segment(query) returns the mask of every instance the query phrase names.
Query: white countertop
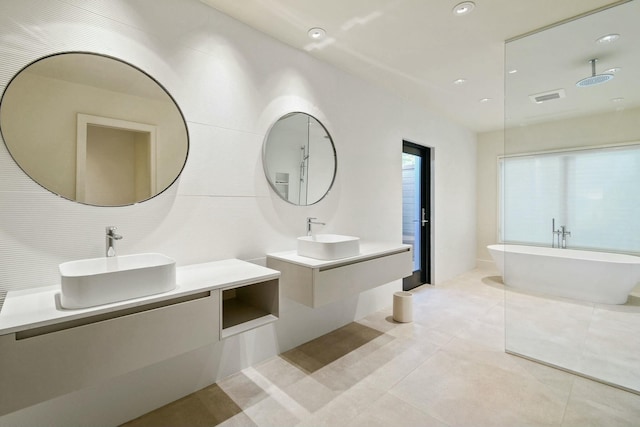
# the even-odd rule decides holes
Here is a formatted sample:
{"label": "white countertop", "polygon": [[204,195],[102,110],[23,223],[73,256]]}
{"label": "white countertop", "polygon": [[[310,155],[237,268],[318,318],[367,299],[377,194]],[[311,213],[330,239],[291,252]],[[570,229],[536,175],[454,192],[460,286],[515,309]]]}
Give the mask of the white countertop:
{"label": "white countertop", "polygon": [[321,260],[298,255],[296,250],[266,254],[268,257],[300,265],[311,268],[323,268],[362,261],[369,258],[382,256],[405,250],[410,250],[412,246],[404,244],[361,242],[360,247],[360,254],[352,257],[343,258],[332,260]]}
{"label": "white countertop", "polygon": [[84,318],[184,296],[213,289],[231,287],[275,279],[280,276],[280,272],[254,264],[236,259],[224,260],[180,267],[176,268],[176,277],[177,285],[175,289],[164,293],[82,309],[62,309],[59,302],[61,288],[59,284],[55,285],[8,292],[0,313],[0,335],[8,334],[67,321]]}

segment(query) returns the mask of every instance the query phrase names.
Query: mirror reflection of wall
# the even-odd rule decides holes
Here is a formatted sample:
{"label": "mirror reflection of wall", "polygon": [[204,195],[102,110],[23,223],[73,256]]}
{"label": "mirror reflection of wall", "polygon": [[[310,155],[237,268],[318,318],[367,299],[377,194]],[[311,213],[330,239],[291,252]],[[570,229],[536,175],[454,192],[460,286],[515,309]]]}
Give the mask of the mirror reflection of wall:
{"label": "mirror reflection of wall", "polygon": [[290,203],[297,205],[310,205],[318,202],[326,195],[333,183],[336,171],[336,155],[334,146],[329,134],[322,124],[315,118],[304,113],[290,113],[279,119],[270,130],[265,141],[263,149],[263,164],[267,178],[271,186],[279,196]]}
{"label": "mirror reflection of wall", "polygon": [[[114,58],[90,53],[74,52],[52,55],[29,64],[12,79],[4,92],[0,106],[0,129],[7,148],[18,165],[34,180],[48,190],[68,199],[99,206],[115,206],[132,204],[148,199],[165,190],[176,180],[186,161],[188,149],[188,133],[183,116],[173,99],[155,80],[135,67]],[[140,134],[127,132],[128,126],[122,127],[120,133],[115,132],[119,125],[102,125],[89,131],[89,151],[83,152],[77,144],[78,118],[87,115],[109,120],[137,123],[157,129],[154,153],[141,160]],[[78,181],[78,164],[88,168],[91,185],[87,194],[85,185]],[[90,141],[99,133],[103,141],[111,141],[111,145],[98,147]],[[86,159],[81,156],[99,153]]]}
{"label": "mirror reflection of wall", "polygon": [[146,200],[156,193],[157,178],[156,169],[157,126],[82,114],[78,114],[77,125],[76,192],[75,196],[77,201],[94,205],[98,204],[114,206],[130,204],[138,200]]}
{"label": "mirror reflection of wall", "polygon": [[[565,227],[571,233],[566,239],[567,251],[574,249],[583,256],[599,256],[595,253],[620,252],[638,256],[640,246],[637,219],[640,215],[640,194],[637,190],[640,146],[640,85],[636,83],[640,62],[640,27],[636,24],[640,11],[640,1],[634,0],[508,42],[506,46],[505,69],[505,123],[503,169],[497,180],[503,180],[502,217],[496,220],[503,241],[551,248],[554,237],[551,219],[556,218],[555,228]],[[640,341],[634,337],[640,326],[640,289],[631,292],[625,304],[602,304],[576,299],[555,297],[537,290],[521,291],[507,287],[505,297],[505,347],[507,351],[640,393]],[[606,82],[586,87],[576,84],[593,73],[589,61],[598,57],[596,72],[615,75]],[[504,256],[506,274],[517,268],[513,258]],[[634,279],[640,270],[629,263],[625,278]],[[550,261],[541,261],[537,269],[549,269]],[[598,286],[605,290],[613,285],[604,279]],[[602,39],[614,33],[617,37]]]}

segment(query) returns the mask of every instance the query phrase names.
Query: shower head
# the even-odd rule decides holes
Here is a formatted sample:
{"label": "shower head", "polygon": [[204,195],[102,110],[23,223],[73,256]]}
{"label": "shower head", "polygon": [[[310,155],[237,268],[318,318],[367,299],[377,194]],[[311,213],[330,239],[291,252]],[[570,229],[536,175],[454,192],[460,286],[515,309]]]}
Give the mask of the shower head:
{"label": "shower head", "polygon": [[606,73],[602,74],[596,74],[595,64],[598,60],[594,58],[589,61],[591,65],[592,71],[592,75],[583,79],[579,80],[576,84],[577,87],[588,87],[596,85],[607,82],[614,78],[613,74]]}

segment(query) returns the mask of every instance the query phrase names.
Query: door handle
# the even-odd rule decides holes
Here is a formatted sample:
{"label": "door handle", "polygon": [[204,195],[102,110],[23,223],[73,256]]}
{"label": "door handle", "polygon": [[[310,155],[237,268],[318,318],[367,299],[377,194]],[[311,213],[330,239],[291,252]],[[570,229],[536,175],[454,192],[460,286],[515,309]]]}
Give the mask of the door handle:
{"label": "door handle", "polygon": [[421,224],[423,227],[429,222],[427,218],[426,217],[426,209],[424,208],[422,208],[422,215]]}

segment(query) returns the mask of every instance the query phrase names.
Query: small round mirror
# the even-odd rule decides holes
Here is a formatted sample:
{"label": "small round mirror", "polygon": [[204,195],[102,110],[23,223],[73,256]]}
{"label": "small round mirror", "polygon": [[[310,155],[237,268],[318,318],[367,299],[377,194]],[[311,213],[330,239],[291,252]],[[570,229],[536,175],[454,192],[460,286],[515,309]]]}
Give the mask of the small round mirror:
{"label": "small round mirror", "polygon": [[177,179],[185,164],[189,146],[187,126],[181,111],[171,96],[156,80],[141,70],[116,58],[85,52],[68,52],[51,55],[32,62],[15,75],[5,89],[0,106],[0,131],[10,154],[25,173],[44,188],[67,199],[96,206],[118,206],[134,204],[148,199],[164,191]]}
{"label": "small round mirror", "polygon": [[268,133],[263,146],[263,165],[267,179],[274,191],[284,200],[295,205],[312,205],[324,198],[332,186],[335,178],[337,162],[335,149],[332,139],[325,127],[315,118],[305,113],[295,112],[281,117],[272,127]]}

